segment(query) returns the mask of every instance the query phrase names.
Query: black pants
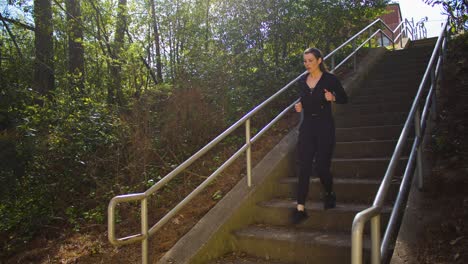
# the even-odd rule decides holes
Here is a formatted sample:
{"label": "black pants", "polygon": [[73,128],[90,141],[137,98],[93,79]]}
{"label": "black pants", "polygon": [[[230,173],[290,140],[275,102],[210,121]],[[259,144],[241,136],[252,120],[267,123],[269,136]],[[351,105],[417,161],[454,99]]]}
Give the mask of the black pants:
{"label": "black pants", "polygon": [[332,192],[333,181],[332,176],[330,171],[331,161],[335,144],[335,125],[332,117],[305,117],[299,130],[298,147],[298,156],[299,165],[297,203],[304,205],[309,189],[309,180],[314,168],[314,159],[315,161],[315,169],[326,192]]}

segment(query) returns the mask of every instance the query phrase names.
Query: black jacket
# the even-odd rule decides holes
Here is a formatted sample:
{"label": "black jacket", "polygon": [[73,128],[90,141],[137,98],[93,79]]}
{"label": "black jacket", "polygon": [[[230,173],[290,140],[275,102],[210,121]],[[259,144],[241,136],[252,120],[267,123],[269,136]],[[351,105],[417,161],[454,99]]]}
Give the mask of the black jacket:
{"label": "black jacket", "polygon": [[324,71],[320,79],[317,83],[315,89],[310,89],[306,82],[309,72],[303,76],[298,80],[299,90],[300,95],[304,113],[304,117],[315,116],[332,116],[331,106],[331,102],[327,101],[325,97],[324,90],[327,90],[335,95],[336,103],[343,104],[347,103],[348,99],[347,95],[344,90],[339,80],[336,76],[332,74]]}

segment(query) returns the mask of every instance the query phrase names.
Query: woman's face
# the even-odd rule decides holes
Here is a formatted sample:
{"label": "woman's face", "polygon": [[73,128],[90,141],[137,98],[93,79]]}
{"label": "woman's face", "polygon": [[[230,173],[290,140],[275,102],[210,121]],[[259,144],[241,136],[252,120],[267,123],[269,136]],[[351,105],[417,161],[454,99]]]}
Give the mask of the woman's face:
{"label": "woman's face", "polygon": [[312,53],[306,53],[308,54],[304,54],[304,65],[308,72],[311,73],[316,71],[319,70],[319,66],[322,61],[322,59],[321,58],[317,59]]}

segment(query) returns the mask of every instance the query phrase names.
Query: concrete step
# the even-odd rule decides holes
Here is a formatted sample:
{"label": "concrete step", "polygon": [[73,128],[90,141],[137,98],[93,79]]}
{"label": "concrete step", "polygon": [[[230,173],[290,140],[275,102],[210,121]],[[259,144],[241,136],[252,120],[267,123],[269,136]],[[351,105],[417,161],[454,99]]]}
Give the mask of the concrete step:
{"label": "concrete step", "polygon": [[[376,85],[367,87],[363,87],[358,93],[354,94],[354,96],[370,96],[372,100],[372,97],[377,96],[384,98],[391,98],[384,101],[384,103],[393,103],[398,102],[401,100],[405,102],[410,102],[412,103],[419,87],[419,83],[412,84],[405,85],[391,84],[387,84],[384,86],[380,86]],[[396,93],[400,96],[399,100],[396,100],[395,95]],[[373,103],[370,100],[366,103]]]}
{"label": "concrete step", "polygon": [[397,64],[400,63],[399,67],[400,66],[405,66],[404,63],[407,62],[412,62],[424,60],[428,60],[429,59],[432,52],[432,49],[422,49],[412,53],[401,51],[391,52],[386,54],[379,62],[376,66],[378,67],[386,64],[387,63],[393,63]]}
{"label": "concrete step", "polygon": [[433,48],[435,43],[433,43],[430,41],[426,42],[423,42],[415,43],[411,45],[412,48],[423,47],[429,47]]}
{"label": "concrete step", "polygon": [[425,58],[408,58],[397,60],[382,61],[372,69],[371,73],[368,77],[373,79],[374,75],[385,74],[389,77],[393,75],[393,72],[399,73],[410,72],[419,72],[424,71],[425,67],[429,61],[429,57]]}
{"label": "concrete step", "polygon": [[[407,102],[409,101],[413,101],[419,87],[419,83],[415,83],[402,85],[398,84],[394,84],[388,83],[383,85],[363,86],[359,93],[354,94],[354,96],[379,96],[384,98],[393,96],[397,94],[401,95],[400,100],[403,99]],[[390,103],[398,101],[391,99],[388,102]]]}
{"label": "concrete step", "polygon": [[[370,207],[370,204],[362,204],[340,203],[338,200],[336,208],[327,210],[323,210],[323,204],[320,202],[307,201],[305,205],[308,218],[298,226],[304,228],[324,231],[328,230],[348,232],[351,232],[352,223],[356,214]],[[291,200],[276,199],[268,201],[262,202],[258,204],[256,223],[280,226],[286,226],[290,225],[290,217],[291,213],[296,207],[296,200]],[[382,219],[382,230],[384,230],[388,222],[392,208],[391,206],[386,206],[383,211],[381,221]]]}
{"label": "concrete step", "polygon": [[375,86],[382,87],[397,86],[395,85],[402,86],[412,86],[415,84],[419,84],[420,82],[416,76],[412,76],[414,77],[402,79],[404,78],[373,78],[368,80],[363,83],[363,87],[371,87]]}
{"label": "concrete step", "polygon": [[420,64],[413,66],[416,68],[409,70],[399,70],[393,71],[390,73],[387,71],[389,70],[385,71],[374,72],[372,78],[374,80],[403,80],[414,79],[421,80],[424,74],[425,68],[426,64],[422,63],[424,64]]}
{"label": "concrete step", "polygon": [[[381,179],[357,178],[359,179],[347,178],[336,178],[335,176],[334,181],[333,189],[336,194],[338,203],[351,203],[366,204],[370,205],[373,201],[381,183]],[[277,198],[296,200],[297,190],[297,184],[298,180],[297,177],[287,177],[282,179],[281,178],[277,191]],[[320,202],[320,196],[323,191],[323,188],[318,178],[314,177],[310,179],[309,190],[307,199],[313,202]],[[394,198],[398,190],[401,177],[395,177],[395,179],[389,190],[387,201],[390,203],[394,201]]]}
{"label": "concrete step", "polygon": [[[398,140],[380,140],[376,141],[365,141],[343,142],[337,142],[335,148],[334,157],[339,158],[355,158],[378,157],[387,157],[392,155],[395,149],[396,144]],[[405,144],[404,154],[408,154],[411,147],[412,139]]]}
{"label": "concrete step", "polygon": [[365,93],[361,93],[351,96],[349,105],[368,104],[375,104],[379,103],[384,104],[388,103],[405,102],[411,104],[414,100],[414,98],[416,91],[412,94],[407,91],[398,91],[387,94],[374,94],[370,95]]}
{"label": "concrete step", "polygon": [[384,76],[394,78],[400,76],[407,76],[411,74],[416,74],[418,75],[423,74],[426,68],[430,58],[413,58],[415,59],[410,59],[395,61],[381,62],[370,71],[368,78],[374,78],[378,76]]}
{"label": "concrete step", "polygon": [[397,92],[408,92],[408,94],[414,95],[419,87],[421,80],[411,79],[406,80],[391,80],[393,81],[385,80],[373,80],[362,84],[361,88],[357,94],[357,95],[372,94],[385,94],[385,95]]}
{"label": "concrete step", "polygon": [[397,64],[396,68],[402,67],[406,67],[407,64],[422,62],[426,64],[429,60],[432,52],[432,48],[428,50],[422,50],[417,54],[411,54],[409,53],[405,55],[404,53],[400,54],[396,57],[394,58],[388,57],[381,61],[378,66],[381,67],[387,64],[388,63],[394,65],[392,64]]}
{"label": "concrete step", "polygon": [[[300,229],[289,227],[275,227],[258,225],[249,227],[233,232],[237,239],[237,248],[245,253],[266,259],[280,259],[284,261],[305,264],[333,264],[337,263],[341,264],[350,263],[350,254],[351,240],[349,232],[337,232],[309,230]],[[368,253],[370,246],[370,241],[366,237],[363,244],[366,258],[368,258]]]}
{"label": "concrete step", "polygon": [[433,37],[431,38],[427,38],[414,41],[411,42],[411,48],[409,49],[413,49],[421,47],[422,48],[431,48],[436,44],[437,38],[438,37]]}
{"label": "concrete step", "polygon": [[339,128],[336,129],[336,138],[337,142],[348,142],[359,141],[382,140],[387,140],[398,139],[403,127],[402,125],[391,125],[387,126],[377,126],[361,127]]}
{"label": "concrete step", "polygon": [[247,254],[243,252],[231,252],[216,260],[209,262],[209,264],[292,264],[290,263],[277,261],[272,259],[265,259],[252,256]]}
{"label": "concrete step", "polygon": [[421,63],[426,62],[430,59],[430,55],[431,51],[425,51],[418,54],[407,54],[407,56],[403,55],[405,54],[401,54],[398,56],[393,56],[385,57],[372,69],[381,69],[389,65],[396,66],[396,70],[403,68],[412,68],[408,66],[410,66],[413,64]]}
{"label": "concrete step", "polygon": [[384,61],[387,60],[403,58],[414,57],[428,57],[432,53],[433,47],[413,47],[413,48],[398,50],[393,51],[386,53],[382,60]]}
{"label": "concrete step", "polygon": [[[400,53],[416,54],[419,53],[426,51],[428,51],[432,50],[432,47],[424,47],[420,46],[422,47],[411,47],[406,49],[402,49],[393,51],[393,52]],[[414,42],[413,40],[412,43]],[[434,43],[435,45],[435,42]]]}
{"label": "concrete step", "polygon": [[[336,158],[332,160],[331,171],[335,178],[368,178],[379,179],[383,178],[390,160],[389,156],[383,158],[366,158],[344,159]],[[404,157],[399,160],[399,162],[395,171],[395,175],[403,175],[404,167],[406,167],[407,162],[408,158]]]}
{"label": "concrete step", "polygon": [[408,114],[407,112],[393,112],[389,113],[370,113],[365,115],[361,114],[358,114],[342,116],[339,115],[335,116],[335,121],[336,127],[340,128],[353,127],[372,126],[399,125],[404,124],[407,118]]}
{"label": "concrete step", "polygon": [[379,113],[388,112],[408,112],[411,106],[411,102],[408,100],[405,101],[391,102],[383,104],[381,103],[377,103],[371,102],[367,104],[353,104],[345,105],[341,107],[337,108],[336,113],[337,115],[341,115],[352,114],[350,115],[361,114]]}

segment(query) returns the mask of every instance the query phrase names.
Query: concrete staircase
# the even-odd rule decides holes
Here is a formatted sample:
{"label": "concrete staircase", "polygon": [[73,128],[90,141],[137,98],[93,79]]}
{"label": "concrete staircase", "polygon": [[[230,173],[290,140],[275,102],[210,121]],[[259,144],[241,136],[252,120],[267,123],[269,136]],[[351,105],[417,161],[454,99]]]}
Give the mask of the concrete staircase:
{"label": "concrete staircase", "polygon": [[[374,198],[406,118],[425,68],[430,57],[435,40],[431,39],[415,43],[405,50],[387,52],[378,64],[373,69],[362,85],[350,98],[350,103],[337,109],[335,117],[337,129],[337,141],[332,167],[334,178],[334,189],[337,195],[337,208],[324,211],[319,197],[321,186],[318,178],[312,178],[306,209],[310,217],[296,228],[288,223],[289,212],[295,207],[295,189],[298,181],[292,171],[278,182],[275,196],[257,204],[256,223],[234,231],[236,250],[211,263],[337,263],[341,264],[350,263],[351,228],[353,219],[356,213],[370,206]],[[395,177],[385,212],[382,218],[384,228],[388,220],[393,200],[399,188],[399,177]],[[398,170],[398,175],[402,175],[403,166],[407,159],[402,158],[402,164]],[[366,239],[364,245],[367,256],[370,240]]]}

